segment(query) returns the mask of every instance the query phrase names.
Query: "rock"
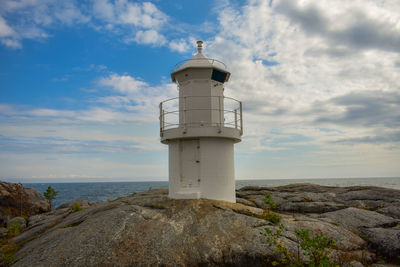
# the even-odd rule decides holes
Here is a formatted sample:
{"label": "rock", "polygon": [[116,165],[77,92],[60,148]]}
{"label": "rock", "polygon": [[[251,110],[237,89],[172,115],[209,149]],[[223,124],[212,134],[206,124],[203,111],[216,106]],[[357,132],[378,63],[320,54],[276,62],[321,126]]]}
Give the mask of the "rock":
{"label": "rock", "polygon": [[29,225],[29,227],[25,229],[25,231],[13,238],[12,241],[16,244],[20,244],[25,242],[33,238],[39,237],[39,236],[47,230],[50,229],[56,225],[64,219],[69,213],[65,208],[64,213],[60,214],[48,215],[39,215],[44,217],[34,223],[27,221],[32,225]]}
{"label": "rock", "polygon": [[265,194],[270,194],[276,203],[278,211],[316,213],[327,212],[350,207],[357,207],[369,210],[376,210],[391,206],[400,207],[400,190],[391,189],[367,186],[337,187],[326,186],[304,183],[294,184],[270,188],[266,187],[243,187],[237,191],[237,196],[254,202],[260,208],[265,208],[264,197]]}
{"label": "rock", "polygon": [[[289,251],[296,252],[299,247],[299,241],[293,229],[310,229],[312,236],[320,233],[337,242],[336,248],[330,251],[330,257],[340,266],[361,266],[360,262],[368,265],[376,262],[376,251],[384,259],[400,262],[394,255],[399,254],[395,239],[400,229],[396,218],[384,215],[385,209],[392,214],[396,210],[391,207],[400,201],[398,191],[367,187],[351,187],[345,188],[329,187],[307,184],[297,184],[281,187],[268,188],[262,187],[248,187],[237,191],[238,203],[202,199],[198,200],[175,200],[167,198],[167,190],[153,190],[124,197],[102,203],[97,203],[77,212],[72,212],[71,207],[75,202],[71,202],[48,213],[31,216],[28,221],[28,228],[19,235],[13,238],[12,242],[23,247],[14,255],[17,260],[14,266],[95,266],[192,265],[269,266],[282,256],[269,246],[266,237],[262,235],[267,227],[275,232],[279,227],[265,219],[265,194],[270,194],[275,202],[284,229],[278,242],[283,242]],[[376,211],[360,209],[348,206],[352,204],[379,207]],[[369,194],[376,194],[372,198]]]}
{"label": "rock", "polygon": [[393,217],[394,218],[400,219],[400,203],[396,203],[398,204],[395,207],[394,205],[383,208],[376,210],[376,212],[389,216]]}
{"label": "rock", "polygon": [[36,190],[22,187],[20,184],[16,184],[3,182],[0,182],[0,215],[8,215],[11,217],[20,216],[22,215],[29,216],[40,213],[46,212],[50,210],[50,206],[47,200],[44,199]]}
{"label": "rock", "polygon": [[[223,203],[210,200],[166,200],[163,196],[159,197],[149,196],[148,198],[141,196],[136,199],[132,197],[123,198],[107,203],[102,203],[69,215],[59,223],[48,229],[37,238],[25,244],[15,256],[18,260],[14,266],[89,266],[168,265],[219,265],[223,264],[260,266],[270,263],[275,260],[274,251],[266,244],[265,239],[260,233],[266,223],[261,219],[235,212]],[[130,204],[135,202],[148,205],[148,207]],[[158,206],[162,199],[163,207]]]}
{"label": "rock", "polygon": [[28,226],[30,227],[42,222],[42,221],[47,220],[52,220],[53,217],[57,217],[60,215],[66,215],[71,211],[70,208],[64,208],[62,209],[57,209],[47,213],[34,215],[28,218]]}
{"label": "rock", "polygon": [[326,235],[330,240],[335,240],[337,244],[338,250],[348,251],[364,249],[367,247],[367,243],[361,238],[357,235],[336,225],[326,222],[304,216],[296,216],[294,217],[289,217],[284,220],[286,228],[292,232],[296,229],[310,229],[314,233],[318,233]]}
{"label": "rock", "polygon": [[256,207],[258,206],[253,202],[250,201],[246,199],[240,198],[236,198],[236,202],[239,203],[249,206]]}
{"label": "rock", "polygon": [[356,208],[349,208],[345,209],[324,213],[318,217],[324,220],[340,224],[343,227],[351,231],[359,232],[359,229],[363,228],[380,227],[388,227],[395,226],[398,222],[398,220],[392,218],[375,212]]}
{"label": "rock", "polygon": [[[7,225],[8,229],[10,227],[19,227],[17,228],[21,231],[25,229],[26,227],[26,220],[22,217],[14,217],[8,221]],[[16,226],[17,225],[19,226]]]}
{"label": "rock", "polygon": [[400,262],[400,230],[380,228],[368,228],[361,231],[362,236],[368,241],[368,243],[382,255],[391,260],[394,261]]}
{"label": "rock", "polygon": [[60,205],[55,209],[58,209],[71,208],[77,203],[83,208],[87,208],[94,204],[86,200],[75,200],[73,201],[67,202]]}
{"label": "rock", "polygon": [[364,265],[358,261],[352,261],[347,265],[344,266],[353,267],[364,267]]}
{"label": "rock", "polygon": [[322,213],[327,212],[334,211],[345,208],[345,205],[339,203],[329,202],[294,202],[290,202],[285,205],[283,204],[278,205],[277,208],[280,211],[292,212],[301,213]]}

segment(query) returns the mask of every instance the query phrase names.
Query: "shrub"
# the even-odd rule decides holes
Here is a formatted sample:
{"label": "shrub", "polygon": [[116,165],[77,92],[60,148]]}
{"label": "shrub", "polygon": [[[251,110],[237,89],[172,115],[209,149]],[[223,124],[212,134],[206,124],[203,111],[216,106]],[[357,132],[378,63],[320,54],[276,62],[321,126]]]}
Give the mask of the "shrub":
{"label": "shrub", "polygon": [[58,192],[54,190],[51,186],[48,186],[47,190],[44,193],[44,197],[49,201],[50,205],[50,210],[52,207],[52,202],[56,197],[58,193]]}
{"label": "shrub", "polygon": [[276,225],[280,222],[281,218],[281,216],[280,215],[267,209],[263,211],[262,218],[269,221],[275,225]]}
{"label": "shrub", "polygon": [[275,225],[276,225],[280,222],[281,218],[282,217],[278,214],[272,211],[276,209],[276,204],[273,200],[271,194],[267,193],[266,192],[264,203],[268,205],[268,208],[264,209],[261,218],[262,218],[269,221]]}
{"label": "shrub", "polygon": [[80,204],[76,202],[71,209],[72,209],[72,212],[76,212],[79,211],[83,209],[81,205]]}
{"label": "shrub", "polygon": [[[273,262],[273,265],[298,266],[306,266],[315,267],[319,266],[324,267],[337,266],[332,262],[330,261],[328,256],[330,249],[336,246],[336,242],[334,240],[330,241],[328,237],[322,234],[317,234],[313,237],[310,236],[310,230],[308,229],[301,230],[295,229],[295,233],[299,239],[299,246],[296,253],[289,251],[285,243],[279,240],[285,228],[281,223],[276,231],[272,231],[269,227],[266,227],[264,232],[260,233],[267,237],[267,243],[270,247],[274,246],[277,253],[281,255],[281,258],[277,261]],[[303,251],[303,255],[307,257],[309,261],[303,261],[300,256],[300,247]]]}
{"label": "shrub", "polygon": [[20,225],[18,221],[14,221],[14,223],[13,224],[8,226],[7,228],[8,232],[11,236],[15,236],[19,234],[20,232]]}
{"label": "shrub", "polygon": [[276,208],[276,204],[272,198],[271,194],[270,193],[266,193],[265,196],[265,198],[264,203],[268,205],[270,210],[275,210]]}
{"label": "shrub", "polygon": [[310,236],[310,230],[306,229],[300,230],[296,229],[295,231],[296,235],[301,239],[300,247],[304,250],[303,254],[309,257],[310,261],[308,262],[309,266],[335,266],[335,264],[330,261],[328,256],[331,248],[335,247],[336,243],[334,240],[330,241],[328,237],[322,234],[317,234],[313,237]]}

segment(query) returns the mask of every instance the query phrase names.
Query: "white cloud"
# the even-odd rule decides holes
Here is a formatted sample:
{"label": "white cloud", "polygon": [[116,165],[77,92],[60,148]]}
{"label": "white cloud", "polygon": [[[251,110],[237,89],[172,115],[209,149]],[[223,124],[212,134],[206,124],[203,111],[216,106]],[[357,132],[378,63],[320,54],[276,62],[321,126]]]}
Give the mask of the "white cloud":
{"label": "white cloud", "polygon": [[166,38],[162,35],[158,33],[158,32],[154,30],[152,30],[140,31],[142,30],[138,31],[137,30],[135,38],[133,40],[138,43],[141,44],[148,44],[157,46],[161,46],[165,44],[166,42]]}
{"label": "white cloud", "polygon": [[147,83],[136,79],[128,75],[119,75],[114,73],[109,76],[100,78],[99,83],[102,86],[108,86],[121,93],[128,94],[136,93],[137,92],[141,89],[148,86]]}
{"label": "white cloud", "polygon": [[82,13],[79,9],[74,2],[68,1],[63,1],[62,4],[55,8],[54,14],[55,18],[59,20],[62,23],[70,26],[76,23],[87,23],[90,19],[90,17],[83,14]]}
{"label": "white cloud", "polygon": [[118,95],[111,95],[97,98],[97,102],[104,103],[112,107],[120,110],[124,110],[128,112],[132,112],[130,119],[138,120],[144,122],[152,123],[158,121],[158,104],[162,101],[176,96],[176,85],[169,83],[163,83],[160,85],[152,86],[145,82],[137,79],[129,75],[121,75],[113,73],[106,77],[101,78],[99,81],[99,85],[111,88],[115,92],[120,94]]}
{"label": "white cloud", "polygon": [[14,33],[13,29],[9,26],[8,26],[6,21],[5,21],[3,17],[0,16],[0,37],[4,37],[13,35]]}
{"label": "white cloud", "polygon": [[160,46],[166,44],[166,39],[161,32],[169,17],[150,2],[137,3],[125,0],[112,1],[104,0],[93,1],[93,3],[86,3],[75,0],[55,0],[57,1],[45,0],[40,1],[32,0],[23,0],[19,1],[5,0],[1,3],[4,8],[0,10],[0,39],[1,43],[9,47],[18,48],[22,47],[21,41],[24,39],[30,39],[39,40],[50,36],[49,31],[54,31],[55,26],[64,25],[72,27],[78,24],[84,24],[100,31],[106,30],[115,34],[123,36],[122,40],[127,40],[134,41],[140,44]]}
{"label": "white cloud", "polygon": [[107,0],[98,0],[93,2],[93,7],[94,15],[100,18],[101,19],[108,21],[115,21],[114,6],[114,5]]}
{"label": "white cloud", "polygon": [[119,10],[116,11],[120,14],[117,22],[124,24],[131,24],[137,27],[140,27],[148,29],[152,29],[157,28],[161,26],[166,22],[168,17],[162,12],[153,4],[149,2],[145,2],[140,5],[136,3],[131,3],[127,2],[123,5],[118,5]]}
{"label": "white cloud", "polygon": [[[392,138],[383,138],[388,132],[388,124],[398,125],[397,115],[398,104],[384,108],[384,101],[398,97],[400,73],[396,63],[399,52],[397,43],[400,39],[400,13],[395,11],[400,9],[400,5],[394,1],[389,1],[379,4],[375,1],[317,1],[273,1],[272,8],[267,1],[249,1],[248,5],[235,9],[228,5],[219,13],[220,31],[215,37],[208,41],[208,48],[204,52],[210,56],[224,61],[228,66],[232,74],[225,93],[243,101],[245,129],[244,144],[239,146],[241,151],[280,150],[294,150],[301,151],[301,146],[318,146],[318,149],[334,149],[339,156],[341,150],[351,144],[353,155],[360,146],[369,146],[383,154],[388,153],[398,141],[395,133],[391,133]],[[371,38],[362,43],[365,33],[371,34]],[[383,119],[384,124],[374,122]],[[284,12],[283,7],[290,8]],[[355,98],[360,101],[351,102]],[[352,19],[356,14],[358,19]],[[352,143],[348,140],[358,140]]]}
{"label": "white cloud", "polygon": [[175,51],[180,53],[184,53],[187,52],[194,47],[194,43],[195,43],[193,38],[191,38],[188,40],[182,38],[180,39],[170,41],[168,45],[171,51]]}
{"label": "white cloud", "polygon": [[22,48],[22,44],[18,41],[13,39],[9,39],[3,38],[5,39],[0,39],[0,42],[6,46],[11,48],[16,49]]}
{"label": "white cloud", "polygon": [[93,1],[93,6],[94,16],[100,19],[104,20],[108,23],[115,24],[125,24],[134,26],[140,28],[151,29],[155,29],[160,27],[164,25],[168,20],[168,16],[161,11],[153,4],[149,2],[138,3],[134,3],[127,1],[116,1],[113,3],[107,0]]}

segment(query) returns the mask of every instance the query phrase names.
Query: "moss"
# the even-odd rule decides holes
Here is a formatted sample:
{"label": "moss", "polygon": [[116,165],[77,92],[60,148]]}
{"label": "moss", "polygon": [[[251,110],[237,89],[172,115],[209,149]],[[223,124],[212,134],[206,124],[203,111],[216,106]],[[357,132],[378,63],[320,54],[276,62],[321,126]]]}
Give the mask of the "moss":
{"label": "moss", "polygon": [[361,238],[368,243],[370,243],[370,239],[366,236],[362,235],[360,235]]}
{"label": "moss", "polygon": [[255,204],[256,204],[256,201],[252,198],[248,199],[247,200],[249,201]]}
{"label": "moss", "polygon": [[166,208],[162,205],[156,204],[152,204],[144,206],[147,207],[155,209],[164,209]]}
{"label": "moss", "polygon": [[73,227],[75,226],[72,224],[66,224],[68,225],[64,225],[58,228],[60,228],[61,229]]}
{"label": "moss", "polygon": [[15,262],[14,254],[21,248],[23,244],[18,245],[11,241],[6,244],[2,246],[0,250],[2,255],[0,259],[0,263],[5,266],[9,266]]}
{"label": "moss", "polygon": [[74,212],[81,211],[83,209],[81,205],[79,203],[75,203],[71,209],[73,213]]}
{"label": "moss", "polygon": [[327,222],[335,226],[338,226],[341,225],[335,222]]}
{"label": "moss", "polygon": [[313,202],[313,200],[309,198],[302,198],[300,202]]}
{"label": "moss", "polygon": [[79,221],[69,224],[64,225],[59,227],[61,229],[73,227],[75,227],[82,223],[84,221]]}

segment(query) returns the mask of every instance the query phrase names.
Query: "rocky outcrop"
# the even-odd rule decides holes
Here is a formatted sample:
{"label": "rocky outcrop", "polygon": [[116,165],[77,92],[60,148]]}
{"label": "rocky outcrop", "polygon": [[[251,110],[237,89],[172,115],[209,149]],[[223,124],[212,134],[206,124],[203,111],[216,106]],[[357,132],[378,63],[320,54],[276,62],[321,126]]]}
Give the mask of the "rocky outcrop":
{"label": "rocky outcrop", "polygon": [[82,208],[87,208],[94,204],[86,200],[75,200],[73,201],[67,202],[60,205],[55,209],[58,209],[73,208],[73,206],[77,204]]}
{"label": "rocky outcrop", "polygon": [[[155,190],[124,197],[111,201],[89,205],[84,210],[73,212],[70,204],[46,214],[31,216],[28,221],[28,227],[19,235],[13,238],[12,242],[21,247],[15,255],[15,266],[99,266],[198,265],[267,266],[282,256],[272,247],[268,246],[265,236],[261,234],[267,226],[272,230],[279,229],[264,217],[265,196],[268,192],[277,203],[277,209],[281,217],[281,223],[284,227],[280,240],[292,251],[297,251],[299,240],[294,233],[294,229],[309,229],[313,234],[320,233],[337,242],[329,257],[341,266],[362,266],[366,264],[385,264],[389,262],[399,262],[399,236],[400,230],[397,217],[389,212],[387,207],[396,206],[400,199],[399,191],[387,189],[366,187],[348,188],[325,187],[316,185],[300,184],[273,188],[246,187],[237,191],[239,200],[237,204],[211,200],[173,200],[168,198],[166,190]],[[293,203],[316,203],[311,210],[300,205],[295,211]],[[364,209],[352,207],[351,203],[362,204]],[[384,257],[386,262],[376,263],[377,259]],[[386,209],[385,212],[377,213],[381,209]]]}
{"label": "rocky outcrop", "polygon": [[277,204],[276,210],[294,215],[300,213],[304,216],[326,222],[355,233],[367,241],[370,251],[376,252],[390,261],[400,263],[400,252],[399,248],[400,238],[400,228],[399,224],[400,214],[400,190],[368,186],[336,187],[323,186],[312,184],[292,184],[290,185],[270,188],[262,187],[245,187],[237,191],[237,196],[246,200],[250,201],[260,208],[265,208],[269,206],[264,202],[265,194],[270,194]]}
{"label": "rocky outcrop", "polygon": [[6,223],[7,219],[17,216],[29,216],[40,213],[47,212],[50,210],[50,206],[47,200],[36,191],[36,190],[28,188],[24,188],[19,184],[0,182],[0,215],[2,218],[2,224]]}

